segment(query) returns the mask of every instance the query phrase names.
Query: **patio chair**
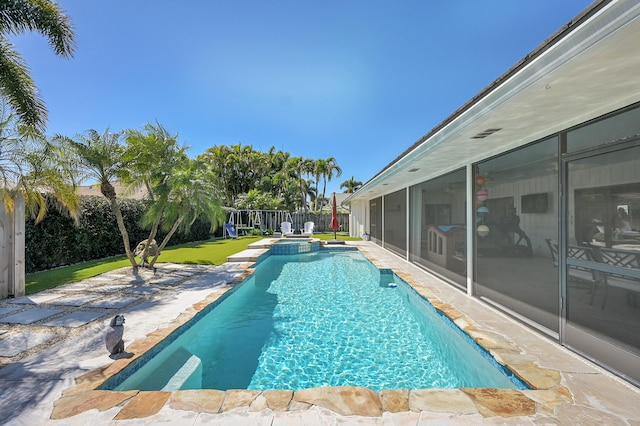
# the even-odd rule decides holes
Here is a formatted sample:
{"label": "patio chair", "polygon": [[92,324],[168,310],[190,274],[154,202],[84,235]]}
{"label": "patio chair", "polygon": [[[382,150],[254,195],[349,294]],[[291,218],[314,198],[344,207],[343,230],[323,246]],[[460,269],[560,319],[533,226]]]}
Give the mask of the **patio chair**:
{"label": "patio chair", "polygon": [[[567,265],[567,277],[568,281],[587,284],[590,286],[591,296],[590,305],[592,305],[595,297],[595,293],[598,286],[604,279],[603,274],[598,271],[579,266],[571,265]],[[567,249],[567,256],[572,259],[595,262],[592,251],[589,247],[574,246],[570,245]],[[550,238],[545,240],[551,252],[552,260],[554,267],[558,267],[559,254],[558,243]]]}
{"label": "patio chair", "polygon": [[302,230],[301,231],[302,235],[309,236],[313,237],[314,223],[313,221],[308,221],[304,223],[304,226]]}
{"label": "patio chair", "polygon": [[286,221],[281,223],[281,232],[283,236],[292,235],[293,235],[292,224],[293,223],[289,222]]}

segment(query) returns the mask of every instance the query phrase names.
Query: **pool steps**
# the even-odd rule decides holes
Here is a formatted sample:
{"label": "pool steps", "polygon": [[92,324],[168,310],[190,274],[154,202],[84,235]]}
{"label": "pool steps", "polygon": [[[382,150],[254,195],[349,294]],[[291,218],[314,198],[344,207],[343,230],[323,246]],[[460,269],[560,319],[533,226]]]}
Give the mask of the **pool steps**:
{"label": "pool steps", "polygon": [[183,347],[179,347],[176,351],[155,369],[153,374],[140,383],[140,389],[157,389],[161,388],[162,391],[170,392],[179,390],[184,384],[188,388],[198,389],[202,387],[202,363],[199,358]]}

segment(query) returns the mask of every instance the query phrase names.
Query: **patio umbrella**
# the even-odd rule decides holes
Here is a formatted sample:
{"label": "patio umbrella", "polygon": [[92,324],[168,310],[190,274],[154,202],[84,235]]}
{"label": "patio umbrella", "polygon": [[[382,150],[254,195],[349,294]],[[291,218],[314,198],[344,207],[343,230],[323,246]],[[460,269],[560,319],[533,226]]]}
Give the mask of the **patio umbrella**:
{"label": "patio umbrella", "polygon": [[338,221],[337,214],[337,207],[335,193],[333,193],[332,206],[332,216],[329,228],[334,231],[334,239],[337,239],[336,234],[336,233],[340,226]]}

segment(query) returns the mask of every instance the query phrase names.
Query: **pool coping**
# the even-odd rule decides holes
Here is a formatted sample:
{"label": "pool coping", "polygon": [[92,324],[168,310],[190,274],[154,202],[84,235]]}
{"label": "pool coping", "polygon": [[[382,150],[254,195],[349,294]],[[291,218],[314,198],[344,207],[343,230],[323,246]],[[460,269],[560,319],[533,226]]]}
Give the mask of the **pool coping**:
{"label": "pool coping", "polygon": [[495,358],[498,363],[504,365],[531,386],[533,390],[494,389],[488,388],[434,389],[409,390],[405,389],[385,390],[377,392],[361,387],[321,387],[298,391],[276,390],[258,391],[242,389],[238,390],[190,390],[169,392],[155,391],[115,391],[97,390],[101,385],[145,353],[253,273],[252,263],[242,263],[243,273],[232,282],[218,288],[201,301],[185,309],[167,326],[157,329],[127,346],[126,351],[135,354],[130,358],[123,358],[93,370],[77,378],[74,386],[66,389],[54,404],[50,419],[65,419],[92,409],[103,411],[113,409],[118,410],[113,420],[144,418],[156,414],[165,406],[174,409],[219,414],[243,407],[253,412],[268,409],[276,412],[309,410],[313,406],[325,408],[343,416],[379,417],[386,413],[417,412],[427,411],[467,415],[480,415],[485,418],[496,417],[532,416],[537,414],[552,415],[557,405],[574,402],[572,393],[562,383],[560,370],[541,367],[535,358],[524,353],[515,343],[499,333],[483,330],[463,312],[449,304],[442,302],[429,286],[414,279],[411,274],[381,264],[364,247],[357,247],[377,268],[391,270],[413,288],[420,296],[428,301]]}

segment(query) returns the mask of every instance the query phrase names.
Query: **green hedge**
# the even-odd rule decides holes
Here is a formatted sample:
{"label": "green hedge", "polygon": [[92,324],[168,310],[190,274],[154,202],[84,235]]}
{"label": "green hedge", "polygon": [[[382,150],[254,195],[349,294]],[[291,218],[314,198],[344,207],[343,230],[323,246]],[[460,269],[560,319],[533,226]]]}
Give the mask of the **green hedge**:
{"label": "green hedge", "polygon": [[[54,200],[48,199],[48,211],[44,220],[37,224],[31,219],[27,219],[25,236],[26,242],[26,272],[30,273],[65,265],[117,255],[125,253],[121,235],[108,202],[104,197],[82,196],[80,205],[80,226],[75,226],[72,219],[57,209]],[[120,200],[119,202],[125,225],[129,235],[132,251],[139,241],[148,238],[149,230],[141,228],[139,223],[145,208],[145,200]],[[172,236],[169,245],[210,239],[210,222],[199,219],[191,227],[189,234],[185,235],[177,233]],[[159,231],[156,241],[160,242],[166,234]]]}

